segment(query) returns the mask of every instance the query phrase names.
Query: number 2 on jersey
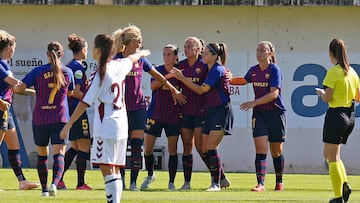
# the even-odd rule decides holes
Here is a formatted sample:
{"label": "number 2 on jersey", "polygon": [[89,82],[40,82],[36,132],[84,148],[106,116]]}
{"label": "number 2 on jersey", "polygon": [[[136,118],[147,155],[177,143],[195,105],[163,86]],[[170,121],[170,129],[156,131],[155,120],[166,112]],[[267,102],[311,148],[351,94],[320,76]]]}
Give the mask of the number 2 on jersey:
{"label": "number 2 on jersey", "polygon": [[120,84],[116,83],[112,84],[111,88],[111,92],[113,92],[115,96],[114,100],[113,101],[113,107],[115,110],[119,110],[120,109],[124,106],[124,87],[125,85],[124,80],[121,87]]}

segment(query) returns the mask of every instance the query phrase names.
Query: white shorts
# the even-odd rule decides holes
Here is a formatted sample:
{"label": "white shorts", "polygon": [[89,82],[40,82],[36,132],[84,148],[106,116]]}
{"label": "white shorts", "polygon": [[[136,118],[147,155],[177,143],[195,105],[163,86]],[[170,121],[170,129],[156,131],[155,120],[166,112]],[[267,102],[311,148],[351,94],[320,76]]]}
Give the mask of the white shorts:
{"label": "white shorts", "polygon": [[93,140],[91,151],[91,163],[94,164],[103,164],[119,166],[125,166],[126,162],[127,139],[128,138],[120,139],[122,140],[112,139],[106,139],[98,137],[94,137]]}

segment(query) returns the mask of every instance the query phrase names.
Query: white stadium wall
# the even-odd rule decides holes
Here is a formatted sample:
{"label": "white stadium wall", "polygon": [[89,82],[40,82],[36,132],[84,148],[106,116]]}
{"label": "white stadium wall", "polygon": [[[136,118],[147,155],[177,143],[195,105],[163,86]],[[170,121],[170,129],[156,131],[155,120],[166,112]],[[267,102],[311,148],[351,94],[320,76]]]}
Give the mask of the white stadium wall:
{"label": "white stadium wall", "polygon": [[[151,50],[152,54],[149,58],[154,65],[162,64],[162,47],[170,42],[180,46],[180,59],[184,59],[183,48],[184,39],[189,36],[196,36],[208,42],[225,42],[229,48],[228,66],[235,76],[244,75],[249,66],[256,64],[255,52],[258,41],[269,40],[275,44],[278,63],[283,73],[283,87],[282,92],[287,110],[287,139],[284,149],[287,173],[326,173],[322,152],[322,128],[326,106],[315,94],[314,87],[320,86],[327,68],[331,66],[328,56],[328,45],[332,39],[338,37],[344,39],[347,43],[351,63],[360,73],[360,26],[358,22],[360,18],[360,7],[253,7],[241,6],[237,7],[195,6],[190,7],[168,6],[44,6],[6,5],[0,7],[1,29],[6,30],[17,37],[17,50],[11,62],[14,74],[20,79],[35,66],[47,63],[45,53],[47,44],[53,40],[60,41],[67,48],[67,34],[76,33],[85,37],[90,45],[87,63],[89,71],[93,70],[95,63],[91,56],[92,42],[97,33],[112,33],[115,29],[127,26],[129,23],[139,26],[143,31],[143,47]],[[251,111],[245,112],[239,110],[239,103],[253,99],[252,87],[250,85],[241,87],[231,86],[231,96],[235,117],[234,135],[224,137],[220,149],[221,157],[226,171],[253,172],[255,155],[251,132]],[[36,150],[32,139],[31,114],[34,98],[19,96],[15,96],[14,107],[28,154]],[[342,148],[342,157],[350,174],[360,174],[360,163],[354,156],[360,153],[359,123],[355,128],[346,146]],[[142,87],[146,96],[151,96],[149,75],[145,74]],[[207,170],[194,149],[195,159],[194,170]],[[157,141],[157,145],[166,147],[166,141],[163,137]],[[71,59],[71,53],[67,49],[64,63]],[[163,168],[167,168],[167,155],[165,151]],[[272,160],[268,154],[269,168],[272,171]],[[179,154],[182,150],[182,144],[179,140]],[[357,110],[357,117],[360,117],[360,110]]]}

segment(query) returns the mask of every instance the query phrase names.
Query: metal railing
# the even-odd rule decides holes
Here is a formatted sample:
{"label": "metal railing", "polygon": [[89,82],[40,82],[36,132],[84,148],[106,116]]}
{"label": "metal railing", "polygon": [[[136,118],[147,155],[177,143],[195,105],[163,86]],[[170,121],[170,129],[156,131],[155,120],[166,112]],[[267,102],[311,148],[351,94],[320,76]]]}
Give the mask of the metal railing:
{"label": "metal railing", "polygon": [[350,6],[354,5],[356,6],[360,5],[360,0],[0,0],[0,4],[26,4],[49,5],[63,5],[61,4],[70,5],[91,5],[96,4],[119,5],[167,5],[188,6],[193,5],[206,6],[213,5],[236,6],[318,6],[322,5],[343,6]]}

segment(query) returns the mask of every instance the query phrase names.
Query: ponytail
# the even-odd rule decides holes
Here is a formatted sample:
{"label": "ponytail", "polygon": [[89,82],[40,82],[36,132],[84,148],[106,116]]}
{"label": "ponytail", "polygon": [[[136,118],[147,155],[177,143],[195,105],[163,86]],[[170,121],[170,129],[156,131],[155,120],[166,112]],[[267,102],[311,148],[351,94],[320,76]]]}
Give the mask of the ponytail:
{"label": "ponytail", "polygon": [[98,59],[100,78],[100,85],[101,85],[105,77],[106,69],[107,68],[106,65],[109,60],[110,60],[113,53],[114,47],[114,42],[113,38],[109,35],[105,34],[100,34],[95,37],[94,44],[94,48],[100,49],[99,50],[101,54],[99,61]]}
{"label": "ponytail", "polygon": [[66,84],[64,75],[62,71],[62,64],[60,60],[60,59],[63,55],[63,49],[60,43],[55,41],[48,44],[47,52],[48,58],[49,56],[49,61],[51,65],[52,71],[54,75],[54,87],[60,89],[61,86],[65,86]]}
{"label": "ponytail", "polygon": [[346,76],[348,74],[350,67],[348,60],[346,48],[345,43],[343,40],[339,39],[333,39],[330,44],[329,49],[330,52],[337,61],[338,63],[342,68]]}
{"label": "ponytail", "polygon": [[213,55],[217,55],[221,59],[221,63],[224,67],[226,65],[227,59],[227,48],[226,44],[222,43],[211,43],[206,46],[210,51]]}

